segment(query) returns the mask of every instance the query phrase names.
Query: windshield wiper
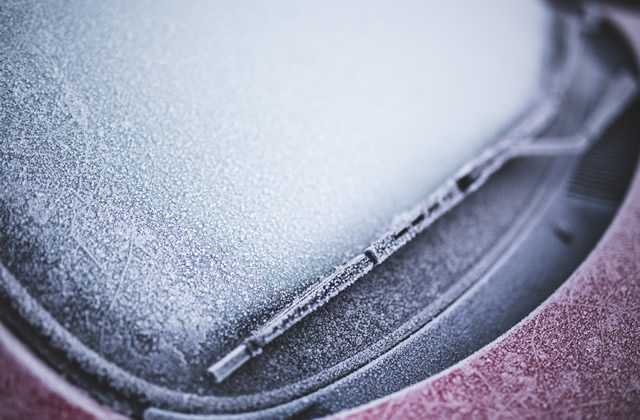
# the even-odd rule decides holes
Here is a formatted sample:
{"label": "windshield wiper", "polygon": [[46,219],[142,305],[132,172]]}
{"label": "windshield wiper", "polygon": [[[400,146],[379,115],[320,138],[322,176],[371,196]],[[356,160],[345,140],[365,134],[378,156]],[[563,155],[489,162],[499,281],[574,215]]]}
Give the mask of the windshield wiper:
{"label": "windshield wiper", "polygon": [[628,104],[636,94],[637,86],[636,80],[626,73],[614,77],[608,84],[601,98],[581,129],[572,135],[559,137],[540,137],[541,133],[548,127],[558,114],[576,65],[575,60],[568,59],[564,70],[551,86],[550,92],[537,103],[524,121],[479,156],[466,165],[425,200],[396,219],[388,233],[376,241],[363,252],[335,269],[333,273],[321,279],[282,311],[208,369],[218,384],[252,358],[260,354],[265,346],[361,278],[375,267],[380,264],[479,188],[508,161],[517,157],[540,156],[555,156],[583,153],[597,140],[608,125]]}

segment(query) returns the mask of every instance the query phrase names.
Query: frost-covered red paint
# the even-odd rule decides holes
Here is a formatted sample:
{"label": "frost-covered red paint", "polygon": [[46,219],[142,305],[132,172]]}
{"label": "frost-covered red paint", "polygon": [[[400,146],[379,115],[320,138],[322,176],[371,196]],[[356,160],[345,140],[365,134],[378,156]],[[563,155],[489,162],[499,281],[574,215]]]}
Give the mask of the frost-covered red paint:
{"label": "frost-covered red paint", "polygon": [[87,420],[92,419],[109,420],[125,419],[124,418],[97,404],[79,390],[68,384],[59,376],[34,356],[14,337],[5,328],[0,325],[0,420],[34,419],[43,420],[49,419],[54,420]]}

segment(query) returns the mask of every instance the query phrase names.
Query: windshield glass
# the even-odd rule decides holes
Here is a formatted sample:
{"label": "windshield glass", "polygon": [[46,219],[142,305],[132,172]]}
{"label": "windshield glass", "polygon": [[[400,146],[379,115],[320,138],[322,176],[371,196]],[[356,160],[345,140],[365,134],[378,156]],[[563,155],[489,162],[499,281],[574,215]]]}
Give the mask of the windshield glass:
{"label": "windshield glass", "polygon": [[[282,307],[319,277],[365,248],[387,228],[393,217],[422,199],[463,164],[492,142],[537,93],[548,39],[548,14],[542,3],[495,0],[487,2],[449,1],[366,1],[217,2],[203,4],[110,2],[34,8],[23,22],[13,22],[4,72],[17,90],[1,95],[16,124],[3,127],[1,143],[3,205],[18,218],[7,230],[43,250],[64,274],[64,287],[94,303],[97,318],[119,309],[135,312],[138,319],[154,319],[170,310],[170,319],[156,328],[175,325],[204,342],[207,331],[248,330],[270,312]],[[36,294],[39,277],[24,277]],[[64,306],[67,293],[45,304]],[[16,257],[11,268],[18,273],[21,262]],[[56,214],[74,215],[72,220],[56,218]],[[26,213],[22,201],[29,196]]]}

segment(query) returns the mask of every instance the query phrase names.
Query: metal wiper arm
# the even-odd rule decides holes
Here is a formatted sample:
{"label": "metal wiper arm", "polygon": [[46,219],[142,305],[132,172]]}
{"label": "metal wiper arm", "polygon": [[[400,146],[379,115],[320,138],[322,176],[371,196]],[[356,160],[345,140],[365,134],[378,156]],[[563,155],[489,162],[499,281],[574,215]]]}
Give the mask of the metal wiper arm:
{"label": "metal wiper arm", "polygon": [[584,126],[578,133],[564,137],[545,138],[536,136],[557,114],[560,102],[557,94],[543,101],[526,120],[509,135],[489,148],[462,168],[458,173],[412,210],[399,217],[392,229],[363,252],[335,270],[332,274],[318,281],[280,313],[208,369],[215,377],[216,382],[220,383],[249,360],[262,352],[263,347],[347,288],[389,257],[462,201],[470,194],[479,188],[508,161],[516,157],[535,156],[554,156],[582,153],[590,147],[608,125],[627,105],[636,94],[637,83],[629,74],[622,74],[611,81],[595,110],[591,112]]}

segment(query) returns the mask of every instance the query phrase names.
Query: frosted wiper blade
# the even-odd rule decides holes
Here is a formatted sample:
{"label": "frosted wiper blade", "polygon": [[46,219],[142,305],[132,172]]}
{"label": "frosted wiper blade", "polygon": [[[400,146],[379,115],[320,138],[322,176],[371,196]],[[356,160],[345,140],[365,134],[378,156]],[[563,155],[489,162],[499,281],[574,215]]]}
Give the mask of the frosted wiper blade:
{"label": "frosted wiper blade", "polygon": [[218,383],[223,381],[250,359],[262,353],[263,347],[347,288],[389,257],[479,188],[508,161],[516,157],[537,156],[555,156],[583,153],[596,141],[610,122],[626,107],[636,94],[638,84],[629,74],[622,74],[611,81],[595,110],[591,112],[582,129],[577,133],[564,137],[537,137],[535,132],[555,115],[559,106],[558,98],[553,97],[540,105],[526,122],[532,134],[528,136],[506,138],[495,144],[465,166],[426,200],[399,218],[389,232],[370,246],[362,253],[336,269],[331,275],[322,279],[251,336],[208,369]]}

